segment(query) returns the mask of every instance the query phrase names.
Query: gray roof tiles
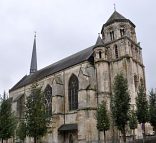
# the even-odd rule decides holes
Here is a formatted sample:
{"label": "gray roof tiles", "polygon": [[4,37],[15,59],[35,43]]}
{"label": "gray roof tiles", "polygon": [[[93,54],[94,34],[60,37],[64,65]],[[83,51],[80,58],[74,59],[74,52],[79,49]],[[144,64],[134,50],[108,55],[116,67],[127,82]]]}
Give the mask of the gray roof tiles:
{"label": "gray roof tiles", "polygon": [[95,47],[104,46],[104,41],[101,39],[100,34],[99,35],[96,42]]}
{"label": "gray roof tiles", "polygon": [[85,61],[93,62],[93,50],[94,46],[93,46],[91,47],[90,47],[79,52],[66,58],[59,61],[44,68],[35,72],[34,74],[27,75],[22,78],[17,84],[10,89],[10,91],[13,91],[19,88],[23,87],[36,81],[38,81],[48,76],[65,69],[73,66],[77,64],[81,63]]}
{"label": "gray roof tiles", "polygon": [[37,70],[37,60],[36,47],[36,34],[34,37],[34,42],[33,47],[32,56],[30,68],[30,74],[32,74],[36,72]]}
{"label": "gray roof tiles", "polygon": [[114,11],[114,12],[111,16],[107,21],[106,23],[108,23],[114,20],[121,19],[127,19],[125,17],[120,14],[116,11]]}
{"label": "gray roof tiles", "polygon": [[[59,61],[44,68],[35,72],[34,74],[27,75],[22,78],[15,86],[10,89],[10,91],[13,91],[17,89],[25,86],[34,82],[34,81],[38,81],[48,76],[65,69],[73,66],[77,64],[81,63],[85,61],[93,62],[93,51],[94,47],[103,46],[104,44],[99,34],[99,37],[98,37],[95,45],[86,49],[83,50],[77,53]],[[108,25],[113,23],[114,22],[128,22],[132,24],[135,28],[135,25],[128,19],[127,19],[116,11],[114,11],[114,12],[108,20],[103,26],[101,34],[105,26],[109,26]]]}
{"label": "gray roof tiles", "polygon": [[69,131],[76,130],[78,129],[78,125],[76,123],[74,124],[65,124],[61,125],[58,129],[58,131],[63,131],[61,132],[65,131]]}
{"label": "gray roof tiles", "polygon": [[135,26],[130,20],[126,18],[116,11],[114,11],[114,12],[107,21],[104,25],[105,26],[107,26],[113,23],[114,22],[130,22],[128,23],[132,24],[133,27],[135,27]]}

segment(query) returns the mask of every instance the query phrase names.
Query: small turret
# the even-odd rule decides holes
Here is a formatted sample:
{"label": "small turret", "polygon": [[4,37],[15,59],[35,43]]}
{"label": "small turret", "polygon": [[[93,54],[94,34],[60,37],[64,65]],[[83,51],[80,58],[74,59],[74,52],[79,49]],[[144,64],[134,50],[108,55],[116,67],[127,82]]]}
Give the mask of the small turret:
{"label": "small turret", "polygon": [[96,63],[96,61],[107,60],[106,53],[107,51],[105,47],[104,46],[104,42],[101,37],[99,33],[95,46],[94,47],[94,59]]}

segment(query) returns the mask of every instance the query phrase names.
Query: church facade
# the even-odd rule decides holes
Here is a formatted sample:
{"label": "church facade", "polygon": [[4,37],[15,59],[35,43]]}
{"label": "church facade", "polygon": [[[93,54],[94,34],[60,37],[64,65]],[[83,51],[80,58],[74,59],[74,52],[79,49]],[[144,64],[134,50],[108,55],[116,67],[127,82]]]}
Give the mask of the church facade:
{"label": "church facade", "polygon": [[[98,131],[96,127],[96,111],[98,104],[104,101],[107,103],[108,110],[110,110],[110,98],[112,93],[114,78],[117,74],[122,72],[127,79],[131,100],[131,106],[135,108],[135,101],[139,84],[144,84],[146,87],[145,80],[145,73],[142,56],[142,49],[137,41],[135,30],[135,26],[131,21],[120,14],[116,10],[102,27],[101,33],[98,37],[96,43],[92,46],[66,58],[37,71],[36,40],[35,38],[34,44],[31,65],[30,74],[23,77],[15,86],[11,88],[9,94],[13,99],[12,107],[19,119],[23,117],[25,98],[30,95],[30,89],[33,82],[37,81],[37,82],[44,92],[47,99],[46,107],[47,107],[52,118],[48,134],[42,139],[47,143],[98,143],[99,138],[103,139],[103,133]],[[112,141],[113,132],[111,128],[107,135],[107,143]],[[137,138],[142,135],[139,128],[136,131]],[[30,143],[32,139],[27,138],[26,142]]]}

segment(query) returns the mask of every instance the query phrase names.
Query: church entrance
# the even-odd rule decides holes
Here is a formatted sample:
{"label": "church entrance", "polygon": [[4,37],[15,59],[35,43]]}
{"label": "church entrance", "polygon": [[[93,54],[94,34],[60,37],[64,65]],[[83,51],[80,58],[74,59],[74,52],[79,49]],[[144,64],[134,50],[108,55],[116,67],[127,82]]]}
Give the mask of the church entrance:
{"label": "church entrance", "polygon": [[69,136],[69,143],[74,143],[73,139],[73,135],[71,133]]}
{"label": "church entrance", "polygon": [[77,124],[66,124],[62,125],[58,130],[59,132],[60,140],[61,138],[63,139],[59,142],[64,143],[78,143],[78,133]]}

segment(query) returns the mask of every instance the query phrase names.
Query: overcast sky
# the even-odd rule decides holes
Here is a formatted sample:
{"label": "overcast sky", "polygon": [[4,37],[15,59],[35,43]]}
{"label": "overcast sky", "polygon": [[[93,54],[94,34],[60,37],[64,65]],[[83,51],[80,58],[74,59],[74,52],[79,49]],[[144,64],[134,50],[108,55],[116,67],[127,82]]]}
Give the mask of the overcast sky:
{"label": "overcast sky", "polygon": [[156,12],[156,0],[83,0],[0,0],[0,93],[2,95],[4,90],[8,91],[11,87],[21,79],[25,74],[29,74],[30,64],[33,42],[34,31],[37,31],[37,46],[38,68],[40,69],[46,66],[70,55],[88,47],[94,44],[100,31],[102,26],[108,19],[114,10],[113,5],[115,2],[117,11],[130,20],[136,25],[136,29],[138,42],[141,42],[141,46],[143,50],[143,58],[146,69],[146,78],[148,91],[151,88],[156,88],[156,20],[155,16]]}

